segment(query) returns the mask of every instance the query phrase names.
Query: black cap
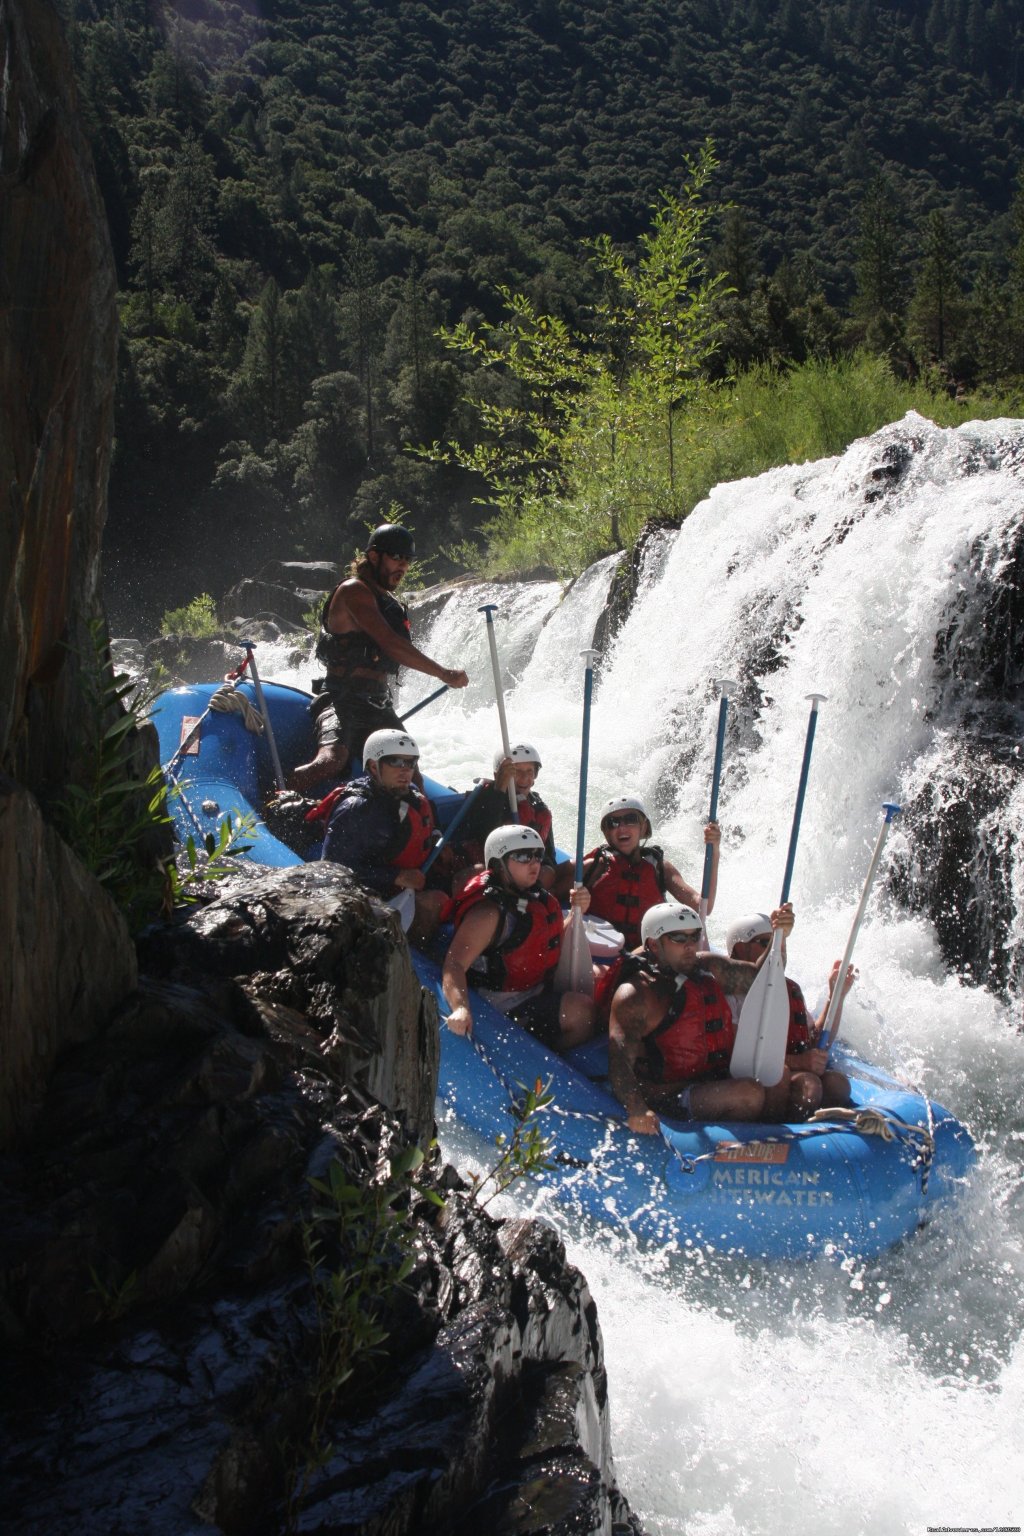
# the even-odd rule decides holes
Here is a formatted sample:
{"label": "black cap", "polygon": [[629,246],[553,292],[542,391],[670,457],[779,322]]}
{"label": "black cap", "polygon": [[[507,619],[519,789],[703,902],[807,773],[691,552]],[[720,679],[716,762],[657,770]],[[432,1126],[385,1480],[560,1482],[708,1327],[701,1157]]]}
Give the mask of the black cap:
{"label": "black cap", "polygon": [[384,524],[377,527],[371,534],[366,547],[367,552],[374,550],[393,558],[410,559],[415,555],[415,545],[412,533],[405,527],[395,524]]}

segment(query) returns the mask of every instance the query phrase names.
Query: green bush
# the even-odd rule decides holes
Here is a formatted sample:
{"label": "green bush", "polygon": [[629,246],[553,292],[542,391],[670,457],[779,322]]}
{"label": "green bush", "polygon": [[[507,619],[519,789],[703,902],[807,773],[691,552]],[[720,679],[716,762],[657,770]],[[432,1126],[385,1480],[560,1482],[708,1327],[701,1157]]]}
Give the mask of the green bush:
{"label": "green bush", "polygon": [[161,623],[160,631],[162,636],[186,636],[199,639],[211,637],[221,632],[213,597],[207,593],[202,593],[182,607],[165,611]]}

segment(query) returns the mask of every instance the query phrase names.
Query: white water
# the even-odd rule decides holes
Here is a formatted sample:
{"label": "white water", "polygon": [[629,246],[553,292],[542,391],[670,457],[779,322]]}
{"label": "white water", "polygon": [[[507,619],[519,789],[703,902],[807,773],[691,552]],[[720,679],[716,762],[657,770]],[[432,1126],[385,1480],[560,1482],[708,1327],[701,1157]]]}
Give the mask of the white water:
{"label": "white water", "polygon": [[[856,952],[862,978],[846,1009],[844,1033],[864,1054],[922,1085],[968,1123],[983,1153],[967,1199],[906,1245],[870,1265],[774,1266],[694,1260],[685,1269],[636,1252],[619,1234],[569,1231],[558,1207],[537,1207],[561,1228],[597,1299],[607,1354],[617,1469],[622,1489],[650,1532],[694,1536],[842,1536],[1024,1526],[1024,1351],[1023,1040],[1015,1011],[945,972],[930,925],[888,907],[880,883]],[[991,422],[945,433],[913,417],[832,460],[718,488],[677,535],[663,535],[649,558],[643,591],[604,663],[593,707],[588,846],[596,840],[600,802],[630,789],[647,797],[659,843],[698,885],[718,707],[711,679],[726,673],[741,681],[719,807],[725,837],[713,938],[737,912],[773,905],[781,884],[811,691],[824,691],[793,885],[799,923],[790,945],[790,969],[816,998],[830,961],[841,952],[881,818],[880,804],[941,771],[942,727],[957,700],[939,697],[932,652],[942,613],[958,590],[969,599],[980,568],[997,569],[1009,531],[1024,514],[1024,481],[995,464],[1006,445],[1024,452],[1024,424]],[[611,573],[611,565],[591,570],[560,605],[557,588],[471,589],[416,641],[439,660],[471,670],[473,688],[423,712],[412,725],[429,772],[462,787],[488,767],[499,740],[479,603],[496,601],[498,652],[510,659],[507,701],[510,735],[535,742],[545,761],[539,786],[554,810],[557,840],[574,847],[583,647],[589,643]],[[917,438],[914,462],[898,488],[865,506],[884,442]],[[482,1153],[450,1128],[445,1147],[478,1166]],[[1024,793],[1001,813],[1015,840],[1024,830]],[[430,689],[416,676],[402,695],[406,705]]]}

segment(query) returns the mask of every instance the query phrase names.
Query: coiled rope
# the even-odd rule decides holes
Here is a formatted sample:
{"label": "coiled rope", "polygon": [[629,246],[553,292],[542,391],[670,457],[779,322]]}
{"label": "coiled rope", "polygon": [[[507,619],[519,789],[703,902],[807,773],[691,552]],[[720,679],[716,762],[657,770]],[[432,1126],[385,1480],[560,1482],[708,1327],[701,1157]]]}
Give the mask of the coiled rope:
{"label": "coiled rope", "polygon": [[203,723],[213,711],[227,713],[234,712],[241,713],[246,730],[258,734],[264,733],[265,727],[262,717],[246,696],[239,691],[244,678],[245,660],[236,673],[228,674],[224,684],[212,695],[205,711],[196,721],[162,770],[165,775],[176,778],[176,769],[199,734]]}

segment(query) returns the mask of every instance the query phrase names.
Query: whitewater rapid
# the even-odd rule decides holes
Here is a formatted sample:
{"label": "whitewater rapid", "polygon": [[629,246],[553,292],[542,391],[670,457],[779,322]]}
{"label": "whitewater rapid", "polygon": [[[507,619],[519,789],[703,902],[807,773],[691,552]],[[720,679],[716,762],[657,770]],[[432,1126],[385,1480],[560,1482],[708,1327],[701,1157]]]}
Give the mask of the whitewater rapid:
{"label": "whitewater rapid", "polygon": [[[884,869],[855,955],[861,978],[845,1009],[844,1034],[861,1052],[948,1105],[973,1131],[982,1156],[966,1198],[908,1243],[870,1264],[759,1265],[698,1255],[685,1262],[637,1252],[621,1233],[574,1230],[557,1204],[520,1189],[513,1208],[534,1209],[558,1226],[596,1296],[607,1354],[616,1464],[621,1486],[651,1536],[810,1536],[1017,1528],[1024,1524],[1021,1423],[1024,1392],[1023,1042],[1018,1009],[946,972],[930,923],[895,909],[884,894]],[[994,574],[1024,511],[1024,486],[1014,469],[1024,447],[1024,423],[997,421],[943,432],[913,416],[834,458],[717,488],[678,531],[651,542],[631,615],[601,659],[592,720],[587,847],[598,841],[599,805],[613,794],[635,791],[649,803],[657,841],[698,886],[717,717],[716,677],[738,680],[719,808],[724,837],[718,900],[709,928],[714,943],[738,912],[772,906],[779,897],[811,692],[823,692],[792,891],[798,917],[788,967],[816,1001],[831,961],[841,953],[881,818],[881,801],[910,794],[941,757],[944,720],[957,705],[935,668],[935,637],[954,595],[969,597],[979,569]],[[535,743],[544,761],[538,787],[553,809],[557,841],[574,848],[583,664],[615,568],[614,558],[588,570],[566,595],[556,583],[467,587],[414,639],[433,658],[468,669],[473,683],[410,721],[428,773],[461,788],[489,769],[499,735],[480,605],[493,602],[511,738]],[[912,465],[888,494],[872,495],[885,447],[912,441]],[[449,1124],[442,1141],[453,1158],[479,1167],[487,1151]],[[430,680],[410,673],[402,686],[403,708],[430,690]],[[1024,795],[1002,812],[1014,841],[1024,829]],[[901,851],[898,822],[889,853]]]}

